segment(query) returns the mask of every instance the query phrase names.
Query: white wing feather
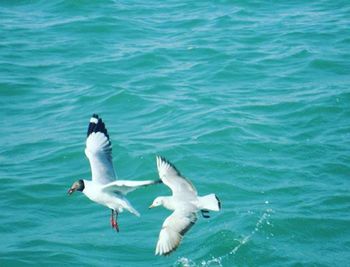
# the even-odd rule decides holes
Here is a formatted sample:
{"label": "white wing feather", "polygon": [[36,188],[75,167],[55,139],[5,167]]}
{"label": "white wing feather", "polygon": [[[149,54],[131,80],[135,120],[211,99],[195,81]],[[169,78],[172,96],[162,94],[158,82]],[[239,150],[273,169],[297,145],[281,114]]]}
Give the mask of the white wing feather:
{"label": "white wing feather", "polygon": [[164,158],[157,156],[157,165],[159,176],[163,183],[169,187],[172,191],[174,196],[188,194],[197,196],[197,192],[195,188],[191,182],[181,175],[174,165],[173,165],[168,161]]}
{"label": "white wing feather", "polygon": [[147,180],[143,181],[133,181],[121,180],[117,180],[105,185],[102,189],[103,190],[109,192],[118,192],[124,194],[124,195],[139,188],[140,187],[146,186],[159,183],[160,181]]}
{"label": "white wing feather", "polygon": [[92,181],[102,184],[106,184],[111,182],[115,180],[116,176],[113,165],[112,160],[112,147],[110,142],[106,136],[101,132],[92,132],[88,137],[86,141],[86,146],[85,153],[89,160],[91,168],[92,176]]}
{"label": "white wing feather", "polygon": [[155,255],[168,255],[178,247],[184,235],[192,226],[196,222],[197,218],[195,213],[186,213],[188,214],[177,212],[179,211],[175,211],[168,217],[167,217],[163,224],[156,247]]}

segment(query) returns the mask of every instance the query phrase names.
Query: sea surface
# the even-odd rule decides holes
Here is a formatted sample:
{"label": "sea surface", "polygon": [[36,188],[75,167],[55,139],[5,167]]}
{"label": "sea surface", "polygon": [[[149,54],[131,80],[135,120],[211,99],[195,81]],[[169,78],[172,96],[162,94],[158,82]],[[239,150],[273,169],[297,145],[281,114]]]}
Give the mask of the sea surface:
{"label": "sea surface", "polygon": [[[257,1],[253,0],[223,1],[123,1],[5,0],[0,2],[0,111],[1,125],[0,148],[0,266],[192,266],[350,266],[350,1]],[[105,122],[112,141],[115,168],[120,179],[141,180],[158,178],[155,157],[160,154],[171,161],[196,187],[201,195],[216,193],[222,201],[222,211],[211,213],[210,220],[200,217],[192,229],[186,234],[180,247],[168,257],[154,256],[155,247],[161,225],[170,212],[163,208],[147,209],[156,196],[172,194],[165,184],[144,188],[129,194],[129,200],[141,214],[139,218],[125,211],[119,216],[120,234],[110,227],[110,210],[91,201],[78,192],[69,197],[67,191],[73,182],[80,178],[90,179],[90,165],[84,153],[87,126],[92,113],[98,113]]]}

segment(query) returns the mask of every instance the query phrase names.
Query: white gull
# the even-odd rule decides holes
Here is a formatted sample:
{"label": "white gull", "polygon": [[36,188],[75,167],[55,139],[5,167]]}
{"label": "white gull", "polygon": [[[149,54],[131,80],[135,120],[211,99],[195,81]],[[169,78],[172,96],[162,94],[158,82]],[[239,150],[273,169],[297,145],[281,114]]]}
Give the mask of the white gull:
{"label": "white gull", "polygon": [[168,255],[178,247],[185,233],[193,226],[197,219],[196,212],[201,211],[203,218],[209,218],[209,210],[218,211],[222,208],[218,198],[215,194],[211,194],[204,196],[198,196],[197,192],[192,183],[180,174],[176,167],[164,158],[157,156],[157,165],[159,176],[163,183],[169,187],[172,191],[172,196],[160,196],[155,199],[150,207],[151,208],[162,205],[166,208],[174,212],[166,218],[160,231],[155,253],[157,255]]}
{"label": "white gull", "polygon": [[134,208],[126,198],[126,194],[138,188],[162,182],[160,180],[156,181],[151,180],[139,181],[116,180],[117,178],[114,169],[112,159],[112,147],[106,127],[99,115],[93,114],[88,127],[85,153],[90,163],[92,176],[92,180],[81,179],[75,182],[68,191],[69,196],[76,191],[80,191],[86,195],[91,200],[107,207],[111,209],[111,226],[119,232],[119,228],[117,220],[118,214],[125,209],[137,216],[140,216],[139,212]]}

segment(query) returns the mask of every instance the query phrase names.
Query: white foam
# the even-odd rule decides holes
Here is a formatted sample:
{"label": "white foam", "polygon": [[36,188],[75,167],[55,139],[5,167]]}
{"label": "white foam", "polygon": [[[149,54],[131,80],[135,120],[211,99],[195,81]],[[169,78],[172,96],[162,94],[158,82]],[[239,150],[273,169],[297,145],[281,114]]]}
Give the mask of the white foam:
{"label": "white foam", "polygon": [[270,222],[268,220],[271,215],[272,212],[273,214],[273,210],[271,209],[266,209],[262,216],[261,216],[257,222],[253,231],[242,239],[240,241],[239,239],[239,244],[234,248],[230,252],[229,254],[232,255],[236,254],[236,253],[240,248],[242,246],[252,239],[251,238],[259,231],[259,230],[263,225],[265,223],[269,225],[270,225]]}
{"label": "white foam", "polygon": [[175,262],[174,267],[180,266],[183,267],[193,267],[197,265],[191,260],[185,257],[182,257],[180,258]]}
{"label": "white foam", "polygon": [[224,266],[222,264],[222,257],[212,257],[212,258],[206,261],[204,259],[201,263],[201,266],[204,267],[220,267]]}
{"label": "white foam", "polygon": [[[240,243],[231,249],[231,251],[226,254],[212,258],[207,260],[202,260],[199,264],[190,259],[185,257],[182,257],[177,260],[173,266],[176,267],[191,267],[195,266],[208,267],[223,267],[223,261],[228,258],[234,256],[240,248],[249,242],[254,236],[265,224],[271,226],[273,226],[269,220],[270,216],[275,212],[269,208],[264,211],[264,212],[259,218],[255,225],[254,229],[250,233],[239,240],[234,239]],[[254,212],[248,211],[248,214],[254,214]],[[271,232],[270,236],[273,237],[273,235]],[[267,204],[270,202],[266,201],[265,203]],[[269,239],[270,237],[266,238]]]}

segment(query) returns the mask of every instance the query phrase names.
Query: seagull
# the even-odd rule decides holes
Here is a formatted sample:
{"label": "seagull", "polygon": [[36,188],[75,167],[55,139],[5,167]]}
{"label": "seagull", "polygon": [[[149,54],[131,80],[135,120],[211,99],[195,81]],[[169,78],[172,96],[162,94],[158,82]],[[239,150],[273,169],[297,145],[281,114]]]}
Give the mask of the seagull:
{"label": "seagull", "polygon": [[162,205],[166,208],[174,212],[166,218],[160,231],[158,241],[156,246],[155,255],[168,255],[175,250],[176,250],[185,234],[195,223],[197,219],[197,213],[199,210],[204,218],[209,218],[209,210],[218,211],[221,209],[221,202],[215,194],[210,194],[203,196],[198,196],[197,191],[191,182],[180,174],[180,173],[173,164],[168,161],[163,157],[157,156],[157,165],[159,176],[163,183],[169,187],[172,192],[172,196],[160,196],[155,199],[149,208],[153,208]]}
{"label": "seagull", "polygon": [[124,210],[124,209],[137,216],[140,216],[139,212],[134,208],[126,198],[126,194],[138,188],[159,183],[161,183],[161,180],[154,181],[152,180],[138,181],[116,180],[117,178],[112,161],[112,145],[107,130],[103,121],[97,114],[93,114],[91,118],[88,126],[85,153],[90,163],[92,176],[92,180],[80,179],[74,183],[68,191],[69,196],[76,191],[80,191],[86,195],[91,200],[107,207],[111,210],[111,226],[119,233],[118,218],[118,214]]}

